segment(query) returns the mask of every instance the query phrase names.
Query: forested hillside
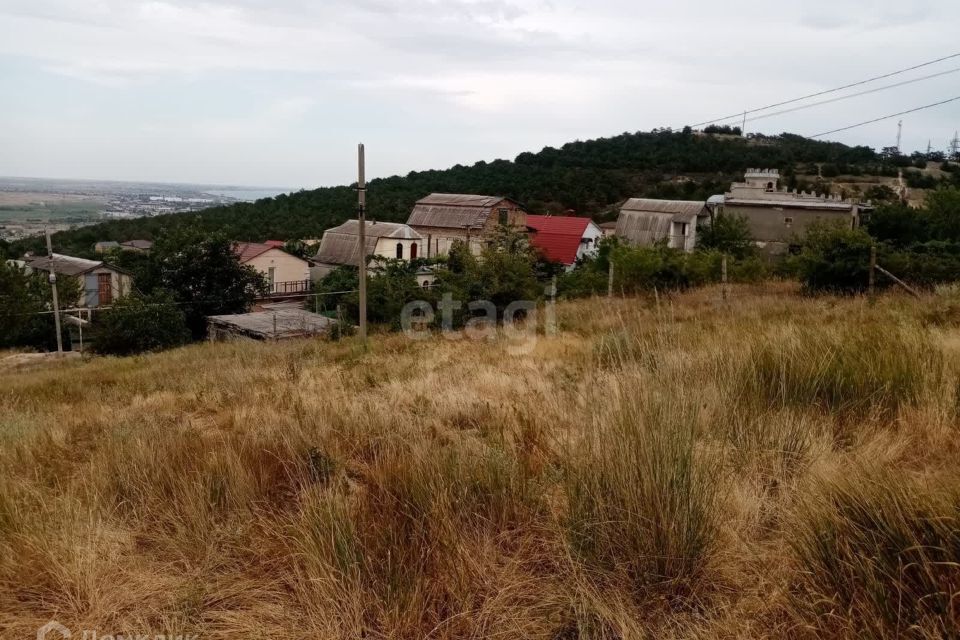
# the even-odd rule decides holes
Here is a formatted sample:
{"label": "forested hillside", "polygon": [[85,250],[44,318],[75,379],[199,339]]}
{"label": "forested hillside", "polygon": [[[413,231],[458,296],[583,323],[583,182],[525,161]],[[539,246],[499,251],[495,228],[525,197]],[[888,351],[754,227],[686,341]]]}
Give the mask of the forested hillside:
{"label": "forested hillside", "polygon": [[[548,147],[537,153],[523,152],[514,161],[500,160],[373,180],[369,184],[369,217],[387,221],[405,221],[413,202],[431,192],[457,192],[505,195],[523,202],[534,212],[562,212],[568,210],[601,218],[626,197],[703,198],[722,192],[748,167],[771,167],[783,170],[791,187],[793,168],[802,163],[819,163],[866,172],[880,169],[881,158],[870,148],[810,140],[796,135],[742,138],[705,135],[692,132],[654,131],[622,134],[614,137],[568,143],[559,149]],[[94,241],[154,238],[162,231],[195,223],[204,229],[224,231],[231,238],[249,241],[317,237],[326,229],[355,215],[355,192],[348,185],[312,190],[192,213],[108,222],[55,235],[56,249],[77,255],[90,254]],[[21,246],[13,249],[40,248]]]}

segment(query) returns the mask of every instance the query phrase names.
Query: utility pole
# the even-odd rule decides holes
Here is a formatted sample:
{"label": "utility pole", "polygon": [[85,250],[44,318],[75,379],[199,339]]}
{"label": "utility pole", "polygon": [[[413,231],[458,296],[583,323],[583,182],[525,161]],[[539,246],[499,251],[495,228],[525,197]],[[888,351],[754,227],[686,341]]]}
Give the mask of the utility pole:
{"label": "utility pole", "polygon": [[746,127],[747,111],[744,111],[743,116],[741,131],[741,135],[742,137],[746,137]]}
{"label": "utility pole", "polygon": [[870,301],[875,300],[875,275],[877,267],[877,254],[876,245],[872,243],[870,250],[870,263],[868,281],[868,293]]}
{"label": "utility pole", "polygon": [[902,130],[903,121],[901,119],[898,123],[898,127],[897,142],[896,146],[898,154],[901,152],[901,148]]}
{"label": "utility pole", "polygon": [[366,190],[365,181],[365,153],[364,146],[361,142],[358,146],[358,213],[359,229],[358,238],[359,248],[358,252],[359,258],[359,333],[361,342],[365,349],[367,342],[367,309],[366,272],[367,264],[365,242],[365,213],[366,201],[365,194]]}
{"label": "utility pole", "polygon": [[48,278],[52,289],[52,299],[55,325],[57,349],[58,356],[63,356],[63,349],[57,285],[57,281],[51,236],[49,229],[45,228],[46,243],[50,270]]}

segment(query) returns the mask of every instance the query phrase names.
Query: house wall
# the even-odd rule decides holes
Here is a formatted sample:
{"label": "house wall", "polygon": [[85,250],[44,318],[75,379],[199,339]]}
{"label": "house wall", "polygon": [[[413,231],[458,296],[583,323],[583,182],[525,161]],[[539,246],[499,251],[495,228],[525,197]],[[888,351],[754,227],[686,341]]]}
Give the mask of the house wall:
{"label": "house wall", "polygon": [[818,221],[839,221],[852,227],[856,224],[855,205],[852,210],[835,210],[813,209],[779,206],[775,201],[767,206],[751,206],[728,204],[724,207],[724,213],[746,218],[753,238],[759,242],[772,242],[787,243],[795,236],[803,236],[812,224]]}
{"label": "house wall", "polygon": [[397,259],[397,244],[402,246],[402,259],[409,261],[412,255],[413,244],[417,246],[417,257],[420,258],[426,257],[426,240],[404,239],[381,237],[378,241],[373,254],[386,258]]}
{"label": "house wall", "polygon": [[244,263],[255,269],[268,278],[270,268],[274,267],[274,282],[293,282],[306,281],[310,279],[309,262],[287,253],[279,249],[271,249]]}
{"label": "house wall", "polygon": [[[595,254],[597,250],[597,244],[600,239],[604,237],[603,231],[597,224],[589,223],[583,234],[580,246],[577,253],[577,260],[590,255]],[[587,239],[590,242],[582,242]]]}
{"label": "house wall", "polygon": [[133,286],[132,278],[127,274],[116,271],[107,267],[100,267],[75,277],[81,289],[80,299],[74,303],[79,307],[86,308],[94,308],[105,305],[107,301],[101,301],[99,297],[99,274],[111,274],[111,303],[116,300],[131,293]]}

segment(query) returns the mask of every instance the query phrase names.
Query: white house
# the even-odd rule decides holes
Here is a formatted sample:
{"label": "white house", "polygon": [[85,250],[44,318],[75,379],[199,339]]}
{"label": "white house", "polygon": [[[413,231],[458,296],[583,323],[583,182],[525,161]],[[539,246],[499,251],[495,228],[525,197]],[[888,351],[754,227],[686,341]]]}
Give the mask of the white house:
{"label": "white house", "polygon": [[[385,222],[366,221],[365,230],[365,255],[404,260],[413,260],[424,256],[423,251],[425,244],[422,236],[406,224]],[[338,226],[325,231],[314,259],[321,276],[338,266],[357,266],[359,258],[358,236],[360,228],[358,220],[352,219]]]}

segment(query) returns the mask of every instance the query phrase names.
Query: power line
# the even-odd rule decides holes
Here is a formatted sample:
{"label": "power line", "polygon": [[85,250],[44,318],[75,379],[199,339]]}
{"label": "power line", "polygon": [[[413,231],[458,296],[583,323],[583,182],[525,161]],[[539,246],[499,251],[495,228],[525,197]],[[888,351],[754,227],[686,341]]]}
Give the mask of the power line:
{"label": "power line", "polygon": [[906,68],[845,85],[768,105],[763,107],[753,109],[691,125],[691,127],[696,127],[735,118],[740,118],[747,114],[754,113],[816,97],[870,83],[879,80],[891,77],[951,59],[960,57],[960,52]]}
{"label": "power line", "polygon": [[751,122],[794,112],[814,107],[833,103],[845,100],[851,98],[870,94],[942,76],[960,72],[960,67],[950,70],[914,79],[904,81],[842,96],[778,111],[772,113],[760,115],[752,118],[748,118],[746,122]]}
{"label": "power line", "polygon": [[949,99],[889,115],[862,122],[852,125],[813,135],[808,137],[812,139],[817,138],[877,122],[916,112],[956,101],[960,100],[960,95]]}

